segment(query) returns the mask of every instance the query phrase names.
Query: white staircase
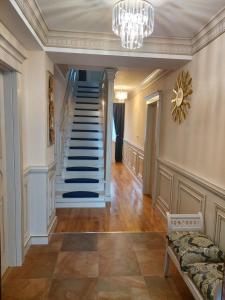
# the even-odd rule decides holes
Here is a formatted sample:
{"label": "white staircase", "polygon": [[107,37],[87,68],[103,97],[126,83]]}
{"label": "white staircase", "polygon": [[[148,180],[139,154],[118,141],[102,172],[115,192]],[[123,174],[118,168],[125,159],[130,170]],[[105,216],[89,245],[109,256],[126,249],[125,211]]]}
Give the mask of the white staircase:
{"label": "white staircase", "polygon": [[105,207],[104,186],[104,160],[103,137],[103,129],[101,107],[99,100],[100,91],[99,84],[94,82],[80,82],[77,83],[77,92],[75,100],[71,107],[72,111],[70,120],[68,120],[68,128],[66,134],[64,148],[64,156],[61,176],[57,176],[56,189],[56,207],[60,208],[71,207]]}

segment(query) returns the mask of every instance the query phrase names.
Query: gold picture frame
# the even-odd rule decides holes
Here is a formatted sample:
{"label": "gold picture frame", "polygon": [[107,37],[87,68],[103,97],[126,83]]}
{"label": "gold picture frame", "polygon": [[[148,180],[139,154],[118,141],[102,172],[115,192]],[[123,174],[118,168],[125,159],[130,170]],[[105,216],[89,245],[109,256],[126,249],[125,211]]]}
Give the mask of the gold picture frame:
{"label": "gold picture frame", "polygon": [[48,145],[50,146],[54,144],[55,144],[55,111],[54,94],[54,77],[52,73],[50,72],[48,72]]}

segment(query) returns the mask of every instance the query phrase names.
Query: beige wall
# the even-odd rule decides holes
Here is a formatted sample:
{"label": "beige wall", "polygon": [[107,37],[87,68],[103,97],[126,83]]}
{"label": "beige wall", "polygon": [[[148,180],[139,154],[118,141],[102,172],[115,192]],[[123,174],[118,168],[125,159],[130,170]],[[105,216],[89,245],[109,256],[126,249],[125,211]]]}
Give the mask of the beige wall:
{"label": "beige wall", "polygon": [[225,33],[213,42],[194,56],[192,62],[185,65],[183,69],[189,70],[193,79],[193,88],[194,92],[191,102],[191,109],[187,119],[182,125],[178,125],[171,119],[171,105],[170,100],[173,95],[172,91],[177,76],[180,70],[172,73],[166,77],[137,95],[130,98],[126,103],[125,130],[125,140],[139,147],[144,147],[144,137],[146,117],[146,105],[143,98],[157,90],[161,90],[163,94],[162,117],[161,122],[160,153],[160,157],[188,171],[221,187],[225,188],[225,158],[224,154],[225,146],[225,136],[224,132],[225,124],[225,85],[224,81],[225,67],[225,61],[222,54],[225,53]]}
{"label": "beige wall", "polygon": [[47,144],[47,127],[48,105],[47,81],[48,71],[52,73],[54,72],[53,63],[43,51],[28,51],[28,58],[23,65],[23,89],[24,93],[23,110],[23,138],[24,168],[31,166],[45,166],[50,164],[54,159],[54,146],[48,147]]}

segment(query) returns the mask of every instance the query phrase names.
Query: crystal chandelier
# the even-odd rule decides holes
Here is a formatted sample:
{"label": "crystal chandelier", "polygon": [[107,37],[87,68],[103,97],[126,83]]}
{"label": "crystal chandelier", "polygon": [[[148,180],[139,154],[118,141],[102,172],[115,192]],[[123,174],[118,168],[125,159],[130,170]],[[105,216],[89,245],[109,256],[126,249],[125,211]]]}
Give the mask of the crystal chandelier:
{"label": "crystal chandelier", "polygon": [[113,9],[112,24],[112,28],[113,32],[121,38],[122,43],[122,47],[130,49],[136,49],[142,47],[144,38],[149,36],[152,34],[154,27],[154,7],[149,1],[145,0],[120,0],[114,5]]}

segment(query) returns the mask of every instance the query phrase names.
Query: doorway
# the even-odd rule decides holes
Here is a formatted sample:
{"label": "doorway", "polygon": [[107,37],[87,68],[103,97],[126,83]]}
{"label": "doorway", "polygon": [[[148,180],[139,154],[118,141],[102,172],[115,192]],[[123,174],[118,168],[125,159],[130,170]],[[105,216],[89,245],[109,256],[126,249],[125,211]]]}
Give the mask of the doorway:
{"label": "doorway", "polygon": [[145,97],[147,106],[147,110],[146,127],[145,136],[144,157],[144,161],[143,184],[143,194],[150,195],[153,200],[154,204],[156,196],[156,191],[157,159],[159,155],[159,147],[160,125],[161,101],[160,102],[161,94],[157,92]]}

